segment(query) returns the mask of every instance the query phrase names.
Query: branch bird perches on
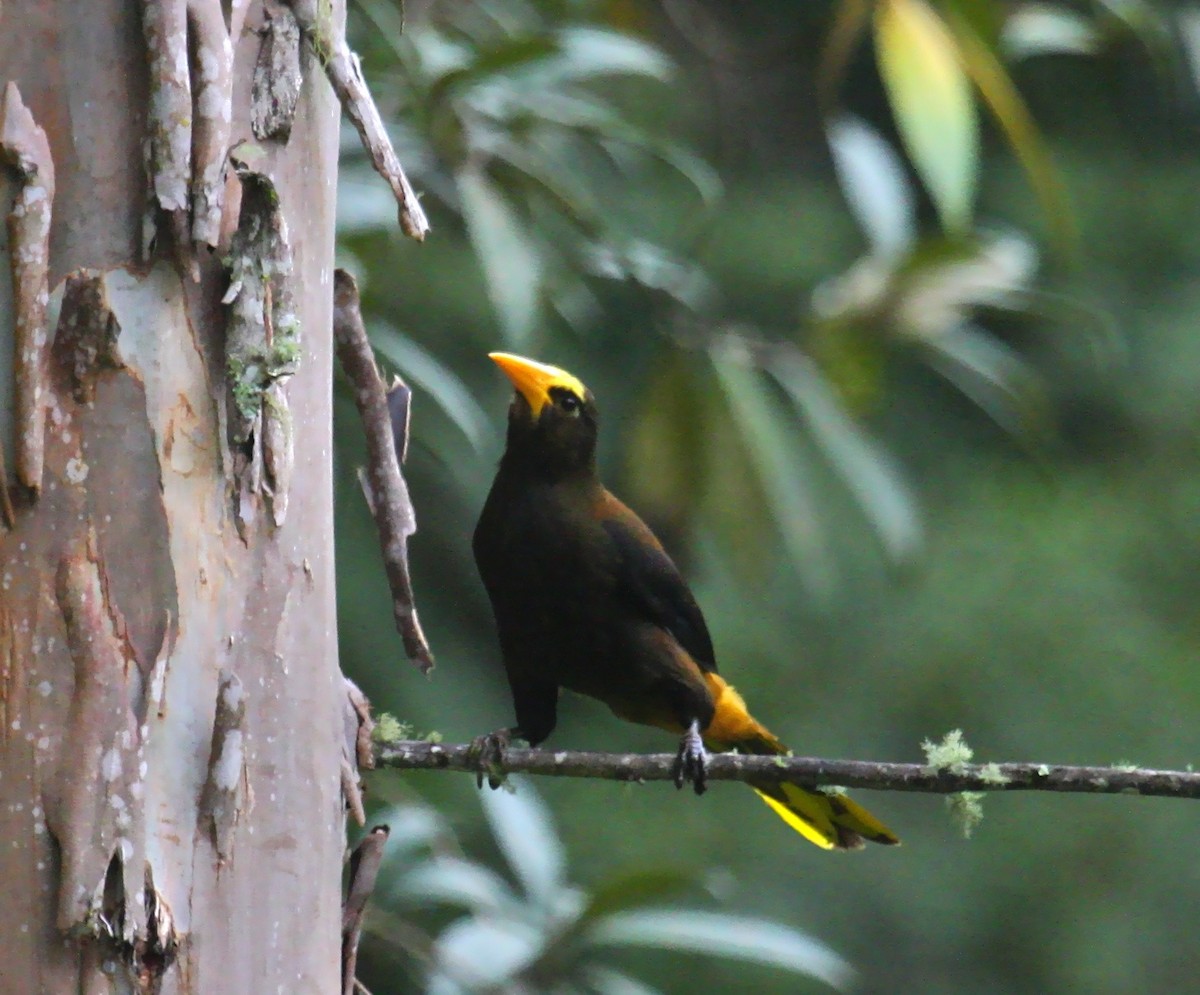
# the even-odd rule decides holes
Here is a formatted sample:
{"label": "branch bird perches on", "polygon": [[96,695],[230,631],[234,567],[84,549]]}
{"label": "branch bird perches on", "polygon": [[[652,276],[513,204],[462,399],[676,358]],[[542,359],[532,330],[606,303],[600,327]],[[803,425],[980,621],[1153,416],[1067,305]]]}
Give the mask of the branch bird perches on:
{"label": "branch bird perches on", "polygon": [[[957,764],[948,769],[923,764],[829,759],[808,757],[776,757],[720,753],[709,756],[708,781],[745,781],[769,777],[810,787],[837,786],[849,788],[946,794],[1027,790],[1101,794],[1119,794],[1200,799],[1200,772],[1126,767],[1023,763]],[[506,773],[632,781],[673,781],[676,757],[674,753],[640,754],[508,748],[503,764]],[[479,770],[469,745],[448,745],[406,740],[375,744],[376,766],[402,770],[450,770],[474,774]]]}

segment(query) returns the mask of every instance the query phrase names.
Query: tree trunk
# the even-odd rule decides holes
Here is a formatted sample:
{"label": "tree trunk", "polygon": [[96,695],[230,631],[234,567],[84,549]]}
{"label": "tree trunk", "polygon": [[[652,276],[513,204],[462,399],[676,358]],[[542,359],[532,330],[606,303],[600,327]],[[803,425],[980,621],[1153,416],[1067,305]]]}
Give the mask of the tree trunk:
{"label": "tree trunk", "polygon": [[[14,299],[0,274],[0,434],[13,513],[0,520],[0,992],[331,993],[339,990],[340,883],[344,834],[340,773],[343,691],[336,653],[331,521],[330,325],[338,109],[318,63],[308,54],[290,139],[263,138],[242,178],[222,173],[228,147],[250,137],[251,90],[264,17],[258,3],[220,1],[6,0],[0,20],[0,86],[13,80],[5,106],[13,125],[17,94],[47,137],[54,171],[46,349],[36,334],[38,301],[19,280],[38,280],[28,218],[28,173],[12,148],[0,149],[0,211],[19,206],[0,242],[0,260],[19,262]],[[265,371],[235,351],[263,327],[278,367]],[[280,347],[296,323],[281,311],[286,294],[301,334],[299,358]],[[228,389],[230,374],[255,379],[250,393]],[[142,244],[151,229],[158,235],[148,258]],[[226,305],[231,271],[241,282]]]}

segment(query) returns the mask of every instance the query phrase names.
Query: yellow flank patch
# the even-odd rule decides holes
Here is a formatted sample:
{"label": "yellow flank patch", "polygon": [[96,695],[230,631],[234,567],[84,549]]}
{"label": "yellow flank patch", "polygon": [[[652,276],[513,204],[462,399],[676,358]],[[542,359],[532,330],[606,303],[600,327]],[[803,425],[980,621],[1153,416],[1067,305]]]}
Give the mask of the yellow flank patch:
{"label": "yellow flank patch", "polygon": [[780,753],[786,752],[777,739],[751,716],[741,695],[718,674],[708,672],[703,675],[714,700],[714,717],[704,732],[705,739],[728,748],[751,742],[765,742],[777,746]]}

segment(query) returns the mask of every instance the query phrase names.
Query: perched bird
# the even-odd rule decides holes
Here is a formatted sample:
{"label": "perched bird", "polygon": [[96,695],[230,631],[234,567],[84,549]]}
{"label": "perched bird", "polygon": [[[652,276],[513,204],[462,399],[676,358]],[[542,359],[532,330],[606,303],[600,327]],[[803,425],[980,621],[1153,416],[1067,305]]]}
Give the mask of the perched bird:
{"label": "perched bird", "polygon": [[[651,530],[599,482],[596,467],[598,412],[593,395],[577,378],[560,369],[503,352],[489,354],[516,389],[509,412],[506,449],[474,534],[473,553],[491,602],[516,715],[516,726],[476,740],[477,756],[497,758],[514,735],[536,746],[554,730],[560,687],[596,698],[625,720],[660,727],[681,736],[675,782],[691,781],[698,794],[705,789],[706,747],[769,755],[786,755],[786,747],[750,715],[741,696],[718,674],[712,642],[703,615],[685,581]],[[864,839],[885,844],[899,843],[897,837],[865,809],[843,795],[822,793],[767,779],[750,785],[788,824],[812,842],[827,849],[861,847]]]}

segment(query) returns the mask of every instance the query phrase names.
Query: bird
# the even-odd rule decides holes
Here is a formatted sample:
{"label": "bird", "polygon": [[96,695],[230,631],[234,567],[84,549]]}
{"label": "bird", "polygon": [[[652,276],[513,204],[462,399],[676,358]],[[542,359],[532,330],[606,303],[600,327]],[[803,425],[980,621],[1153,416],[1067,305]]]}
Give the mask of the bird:
{"label": "bird", "polygon": [[[493,352],[488,355],[513,384],[505,449],[472,538],[473,555],[490,600],[517,724],[477,738],[472,745],[481,784],[485,770],[496,788],[505,748],[516,737],[536,747],[554,731],[561,688],[600,700],[622,719],[663,729],[681,737],[672,775],[678,788],[690,782],[698,795],[704,791],[708,749],[784,757],[790,751],[750,714],[741,695],[719,674],[712,639],[700,607],[676,565],[648,526],[600,483],[596,460],[599,414],[595,398],[579,379],[561,368],[508,353]],[[861,848],[866,840],[888,845],[900,842],[890,829],[849,797],[766,778],[749,782],[761,798],[792,828],[820,848],[841,850]]]}

